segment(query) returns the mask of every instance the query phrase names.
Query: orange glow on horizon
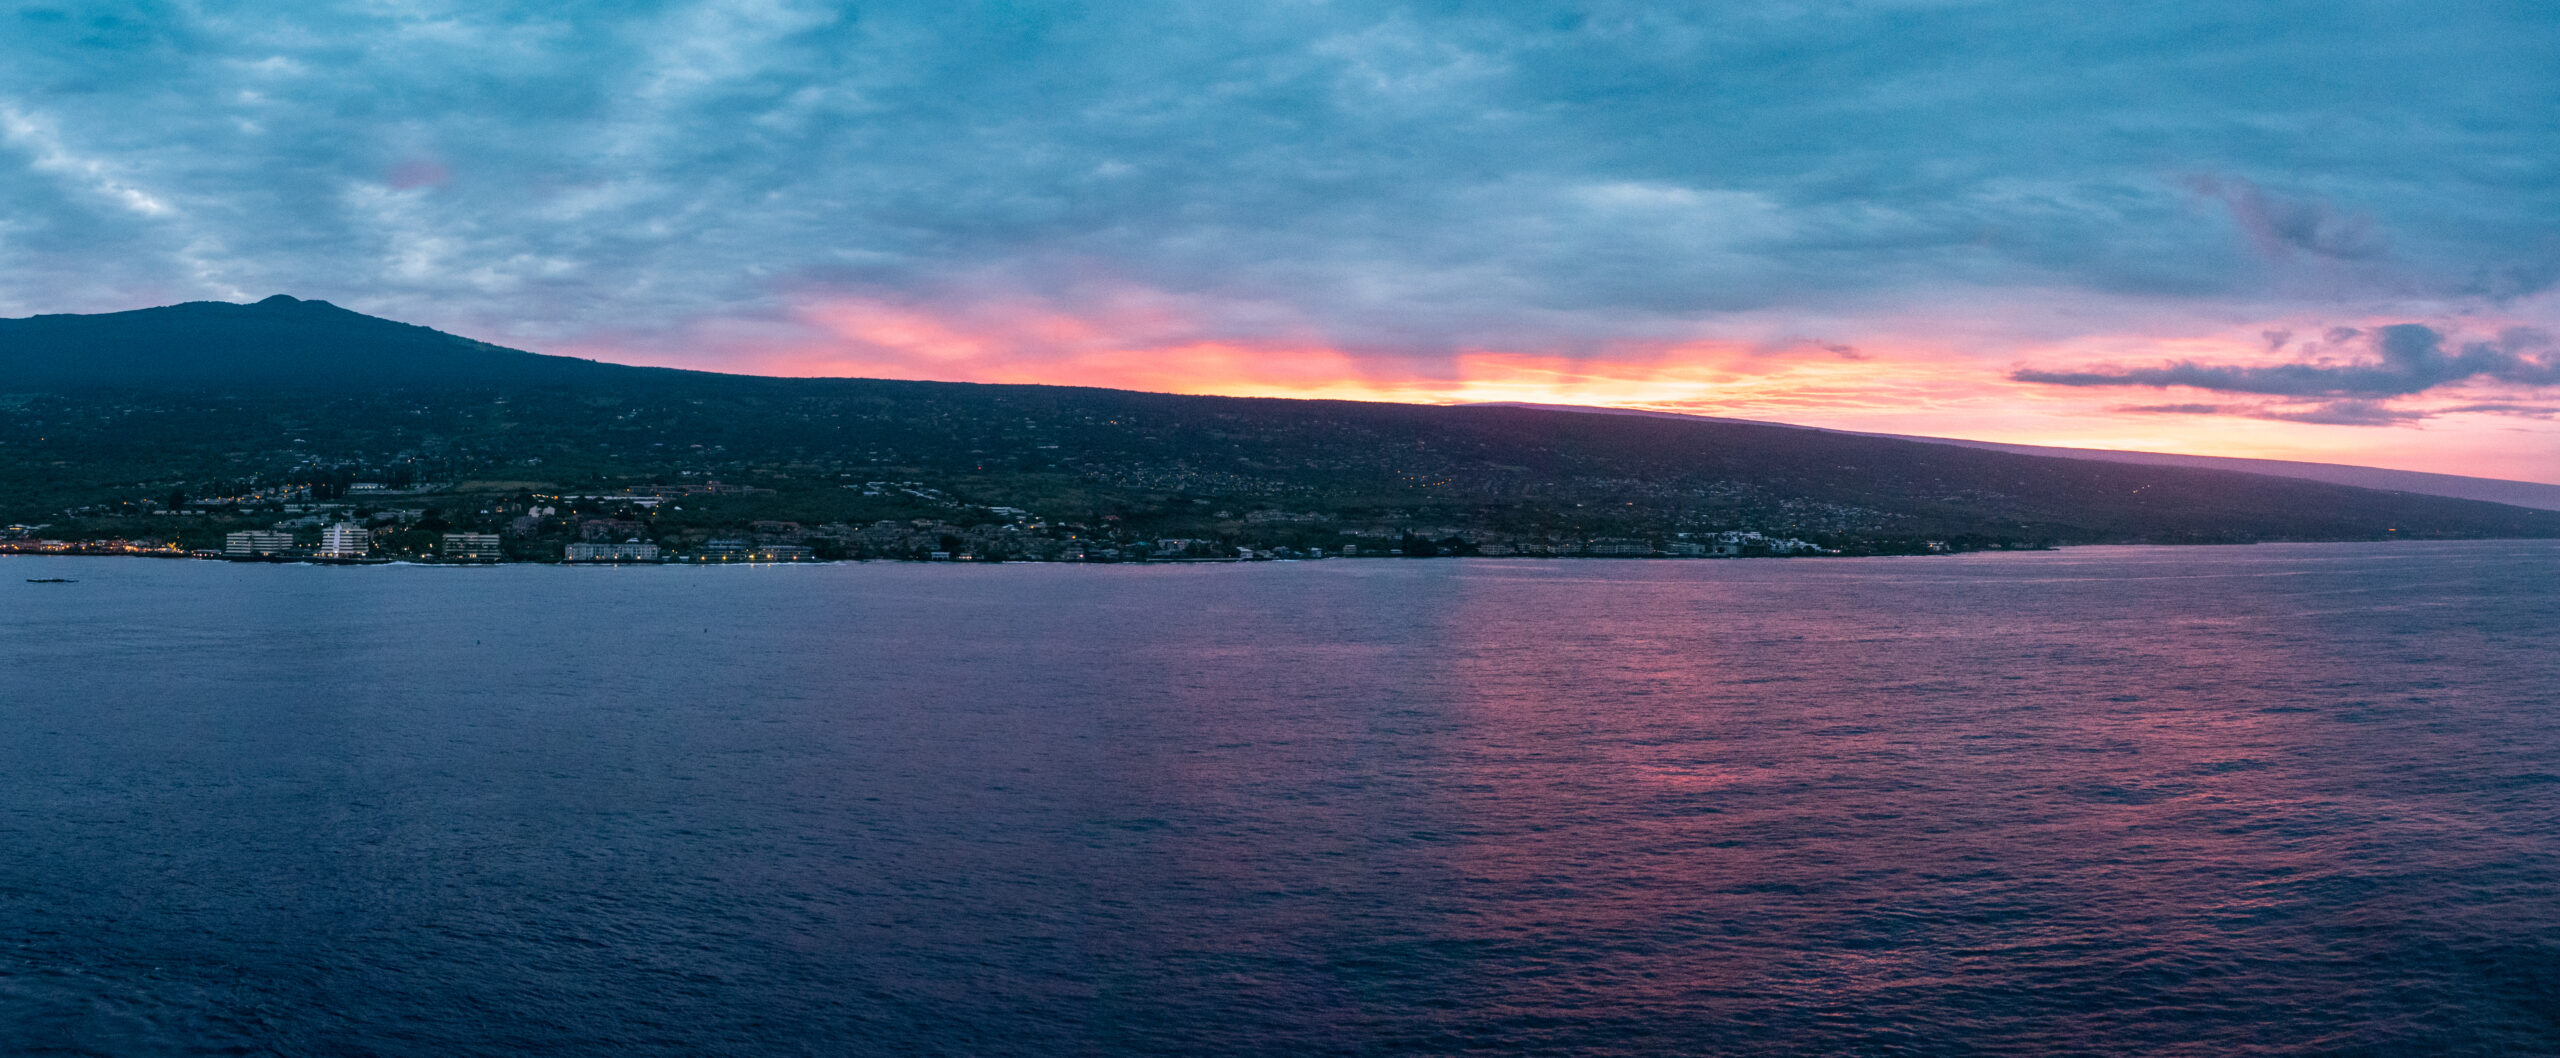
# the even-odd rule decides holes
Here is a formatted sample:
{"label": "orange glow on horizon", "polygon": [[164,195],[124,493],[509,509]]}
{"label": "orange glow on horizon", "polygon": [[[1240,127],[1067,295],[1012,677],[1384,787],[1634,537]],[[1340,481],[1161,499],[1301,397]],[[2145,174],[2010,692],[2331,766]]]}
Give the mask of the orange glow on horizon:
{"label": "orange glow on horizon", "polygon": [[[1073,314],[1030,302],[981,304],[954,311],[838,297],[805,304],[795,332],[703,340],[715,356],[642,356],[596,347],[576,353],[605,360],[801,377],[857,377],[1082,386],[1184,394],[1445,404],[1512,402],[1676,412],[1872,432],[1957,437],[2012,443],[2335,462],[2560,482],[2547,454],[2515,443],[2529,420],[2476,414],[2449,416],[2413,428],[2313,424],[2228,414],[2178,414],[2131,410],[2143,405],[2246,402],[2233,395],[2123,388],[2076,388],[2016,382],[2008,375],[2019,363],[2067,367],[2189,359],[2217,363],[2281,363],[2255,327],[2200,334],[2102,334],[1989,349],[1977,339],[1860,341],[1855,359],[1803,342],[1773,344],[1733,340],[1622,342],[1585,355],[1482,349],[1432,356],[1338,348],[1315,336],[1205,338],[1184,314],[1142,299]],[[2483,395],[2448,392],[2433,403],[2447,408]],[[2408,445],[2413,429],[2427,431],[2427,446]]]}

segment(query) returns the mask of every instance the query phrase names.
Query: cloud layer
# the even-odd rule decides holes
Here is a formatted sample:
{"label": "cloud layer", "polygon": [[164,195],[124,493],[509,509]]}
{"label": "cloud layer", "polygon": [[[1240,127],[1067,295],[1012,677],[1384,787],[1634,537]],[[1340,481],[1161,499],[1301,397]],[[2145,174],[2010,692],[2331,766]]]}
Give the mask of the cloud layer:
{"label": "cloud layer", "polygon": [[2114,5],[1923,0],[1458,5],[817,3],[809,1],[216,3],[22,4],[0,17],[0,315],[290,293],[521,344],[744,369],[861,344],[836,325],[846,305],[894,308],[951,328],[1040,314],[1145,330],[1144,349],[1322,349],[1363,371],[1442,372],[1489,354],[1597,362],[1682,348],[1853,349],[1882,386],[1919,359],[1970,361],[1988,381],[2027,361],[2042,393],[2109,383],[2397,402],[2447,383],[2541,385],[2548,359],[2476,360],[2470,344],[2358,365],[2189,363],[2105,372],[2063,355],[2091,336],[2192,336],[2316,319],[2454,329],[2486,318],[2547,327],[2560,264],[2559,20],[2528,4],[2395,2]]}
{"label": "cloud layer", "polygon": [[[2378,328],[2368,337],[2373,358],[2338,361],[2327,358],[2257,366],[2179,361],[2154,367],[2071,371],[2020,369],[2011,376],[2020,381],[2069,386],[2186,387],[2224,392],[2300,397],[2385,398],[2413,395],[2449,385],[2482,379],[2527,387],[2560,385],[2560,361],[2550,356],[2551,338],[2543,332],[2518,327],[2495,341],[2474,341],[2448,351],[2444,334],[2421,324],[2394,324]],[[2368,336],[2347,329],[2333,334],[2333,344]]]}

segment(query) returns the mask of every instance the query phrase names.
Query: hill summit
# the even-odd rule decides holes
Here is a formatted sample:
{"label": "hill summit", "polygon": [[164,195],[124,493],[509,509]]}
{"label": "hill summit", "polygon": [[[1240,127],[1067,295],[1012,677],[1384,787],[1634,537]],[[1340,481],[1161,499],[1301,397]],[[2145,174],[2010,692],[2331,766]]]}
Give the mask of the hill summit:
{"label": "hill summit", "polygon": [[206,301],[96,315],[47,315],[0,321],[0,366],[13,390],[155,389],[197,392],[235,387],[306,392],[490,384],[555,384],[645,370],[513,350],[419,326],[361,314],[326,302],[278,294],[249,305]]}

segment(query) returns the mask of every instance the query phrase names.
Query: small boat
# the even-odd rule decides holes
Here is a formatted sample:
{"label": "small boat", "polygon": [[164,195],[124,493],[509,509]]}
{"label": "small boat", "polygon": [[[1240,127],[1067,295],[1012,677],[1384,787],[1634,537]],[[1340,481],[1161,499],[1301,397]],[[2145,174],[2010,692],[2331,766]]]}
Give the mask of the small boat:
{"label": "small boat", "polygon": [[33,584],[51,584],[76,583],[75,580],[63,578],[28,578],[25,582]]}

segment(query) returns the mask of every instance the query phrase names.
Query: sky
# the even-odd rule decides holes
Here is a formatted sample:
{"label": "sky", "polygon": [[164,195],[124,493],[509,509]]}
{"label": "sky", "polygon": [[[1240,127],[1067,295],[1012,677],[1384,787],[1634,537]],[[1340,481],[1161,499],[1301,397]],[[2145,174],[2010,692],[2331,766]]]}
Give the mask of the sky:
{"label": "sky", "polygon": [[1987,440],[2331,461],[2560,482],[2560,7],[2536,2],[1850,2],[1357,4],[1300,0],[1095,4],[308,2],[0,5],[0,317],[292,294],[535,351],[720,371],[1071,384],[1246,395],[1599,404]]}

